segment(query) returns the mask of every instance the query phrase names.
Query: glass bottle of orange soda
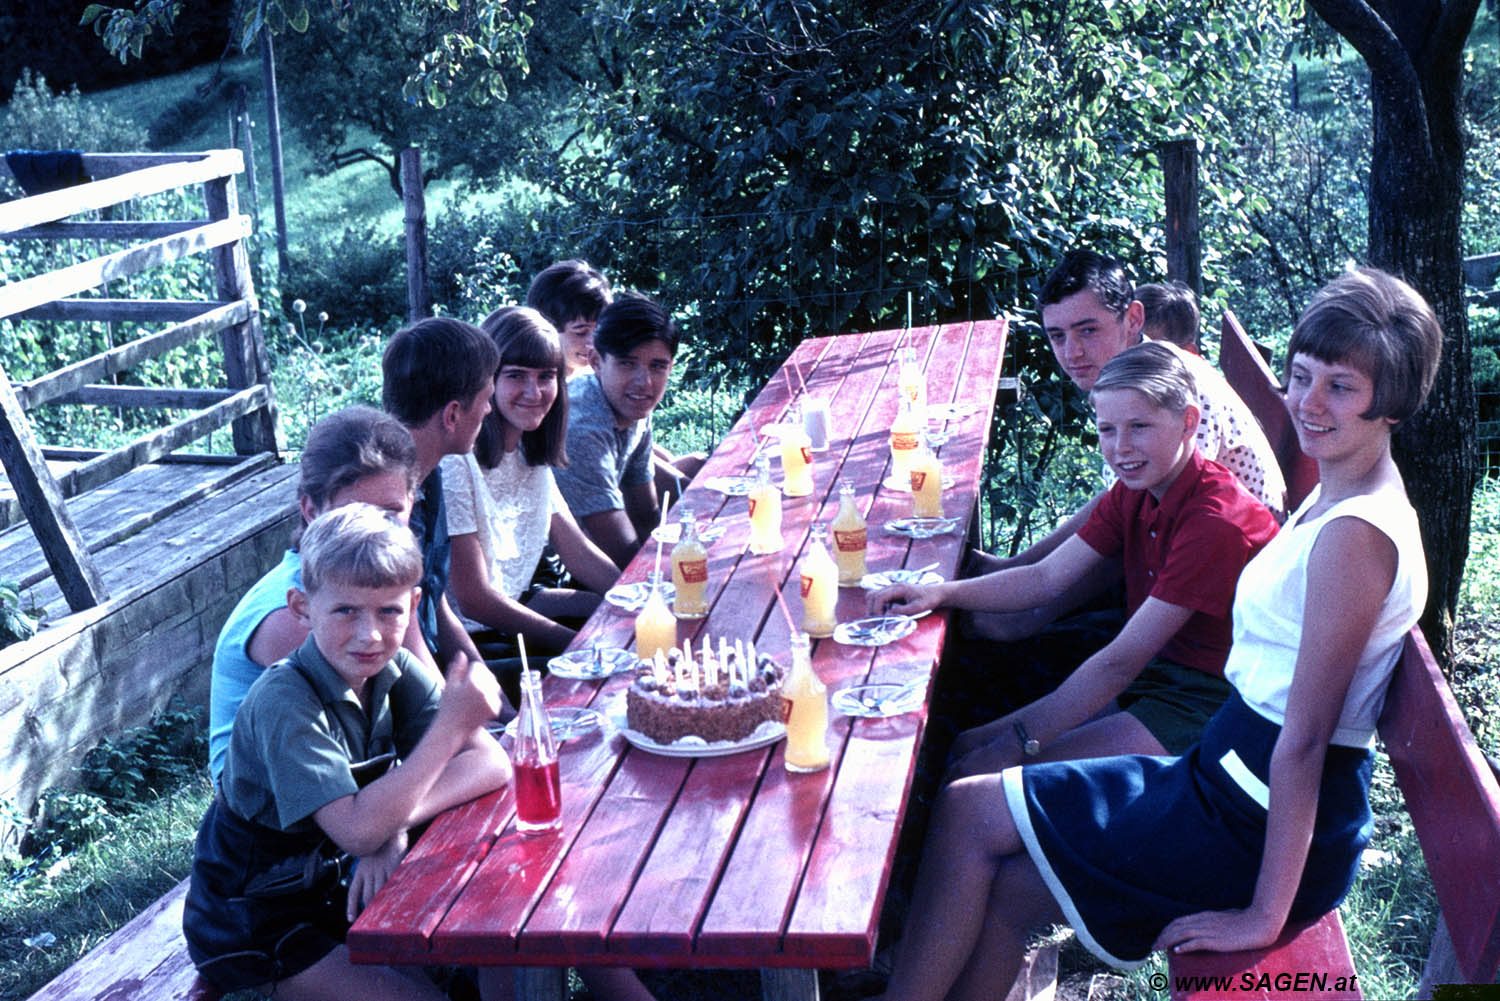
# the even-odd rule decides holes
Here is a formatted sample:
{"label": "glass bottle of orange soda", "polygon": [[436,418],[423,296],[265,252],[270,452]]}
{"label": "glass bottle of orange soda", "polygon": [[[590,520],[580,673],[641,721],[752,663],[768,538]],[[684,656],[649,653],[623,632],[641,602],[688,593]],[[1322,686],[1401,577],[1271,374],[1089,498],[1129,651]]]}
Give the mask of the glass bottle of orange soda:
{"label": "glass bottle of orange soda", "polygon": [[796,423],[783,425],[783,433],[781,437],[781,451],[783,471],[782,492],[789,497],[798,497],[810,495],[814,489],[811,470],[812,456],[812,445],[810,437],[798,418]]}
{"label": "glass bottle of orange soda", "polygon": [[930,448],[921,447],[909,470],[914,516],[924,518],[940,518],[944,516],[942,501],[942,484],[943,474],[940,460]]}
{"label": "glass bottle of orange soda", "polygon": [[708,576],[708,555],[706,547],[699,537],[692,510],[684,507],[682,511],[680,537],[673,549],[671,557],[673,582],[675,591],[673,611],[677,618],[698,619],[705,617],[708,611],[706,592]]}
{"label": "glass bottle of orange soda", "polygon": [[761,554],[776,553],[782,549],[781,519],[782,515],[781,492],[771,479],[768,456],[762,455],[757,461],[757,478],[748,495],[749,513],[751,526],[750,531],[749,548],[752,553]]}
{"label": "glass bottle of orange soda", "polygon": [[915,407],[910,401],[903,397],[901,401],[899,413],[891,425],[890,434],[890,444],[892,460],[892,476],[904,484],[908,478],[911,465],[919,445],[922,426]]}
{"label": "glass bottle of orange soda", "polygon": [[811,636],[822,637],[831,636],[837,626],[836,607],[838,597],[837,568],[828,551],[826,529],[820,524],[814,524],[812,531],[812,537],[802,561],[800,572],[800,591],[803,604],[803,630]]}
{"label": "glass bottle of orange soda", "polygon": [[661,586],[653,586],[646,603],[637,614],[634,625],[637,657],[641,660],[651,660],[659,649],[665,655],[677,644],[677,621],[662,595]]}
{"label": "glass bottle of orange soda", "polygon": [[787,744],[784,759],[786,769],[791,772],[814,772],[829,766],[830,757],[826,742],[828,723],[828,699],[826,687],[811,668],[810,639],[806,633],[797,633],[791,639],[792,667],[783,687],[783,696],[787,702]]}
{"label": "glass bottle of orange soda", "polygon": [[898,385],[902,399],[912,404],[918,414],[925,414],[925,395],[926,387],[925,376],[918,364],[914,347],[907,345],[902,352],[902,358],[898,373]]}
{"label": "glass bottle of orange soda", "polygon": [[857,586],[866,574],[867,522],[858,509],[853,484],[846,479],[840,486],[840,507],[831,525],[833,541],[834,559],[838,569],[839,585]]}

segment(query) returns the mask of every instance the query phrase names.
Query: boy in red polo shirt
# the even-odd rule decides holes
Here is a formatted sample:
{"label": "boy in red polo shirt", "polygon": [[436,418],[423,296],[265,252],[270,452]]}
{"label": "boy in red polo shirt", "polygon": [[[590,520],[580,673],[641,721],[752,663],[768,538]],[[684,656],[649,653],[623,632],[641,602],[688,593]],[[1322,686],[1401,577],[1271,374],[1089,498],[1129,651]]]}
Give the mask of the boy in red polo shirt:
{"label": "boy in red polo shirt", "polygon": [[870,601],[878,609],[914,614],[940,605],[988,612],[1032,607],[1051,598],[1113,557],[1123,562],[1128,621],[1114,640],[1078,667],[1055,691],[996,721],[962,733],[953,746],[951,777],[995,771],[1028,760],[1064,760],[1127,753],[1179,755],[1196,741],[1203,726],[1232,691],[1222,674],[1230,643],[1230,609],[1241,568],[1277,533],[1275,517],[1224,467],[1201,456],[1194,445],[1199,413],[1192,377],[1177,354],[1161,344],[1146,342],[1123,351],[1102,368],[1092,392],[1102,453],[1118,478],[1077,533],[1038,563],[928,587],[897,586],[875,593]]}

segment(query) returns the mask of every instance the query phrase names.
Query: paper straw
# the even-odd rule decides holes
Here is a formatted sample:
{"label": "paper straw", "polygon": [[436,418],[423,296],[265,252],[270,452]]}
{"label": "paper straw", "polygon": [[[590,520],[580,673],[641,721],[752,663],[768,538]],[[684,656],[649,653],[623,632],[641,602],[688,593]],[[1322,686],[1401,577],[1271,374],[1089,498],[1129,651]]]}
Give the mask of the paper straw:
{"label": "paper straw", "polygon": [[790,633],[794,635],[799,631],[796,626],[785,602],[780,587],[773,583],[773,590],[788,625]]}
{"label": "paper straw", "polygon": [[530,672],[530,671],[523,634],[517,633],[517,641],[520,657],[523,663],[523,675]]}

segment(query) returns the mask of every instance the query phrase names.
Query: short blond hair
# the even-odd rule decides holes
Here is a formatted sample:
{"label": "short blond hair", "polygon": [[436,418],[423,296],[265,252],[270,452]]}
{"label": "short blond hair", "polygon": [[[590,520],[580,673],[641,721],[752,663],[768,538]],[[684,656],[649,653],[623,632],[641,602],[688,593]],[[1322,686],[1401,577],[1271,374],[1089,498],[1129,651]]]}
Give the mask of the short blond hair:
{"label": "short blond hair", "polygon": [[395,521],[383,510],[361,501],[339,507],[318,516],[308,525],[300,543],[302,590],[310,596],[330,581],[365,588],[415,587],[422,577],[422,556],[411,530]]}
{"label": "short blond hair", "polygon": [[1191,373],[1175,351],[1162,342],[1144,341],[1121,352],[1103,366],[1090,394],[1092,400],[1100,391],[1130,389],[1140,393],[1157,406],[1178,414],[1184,413],[1189,405],[1199,406],[1195,382]]}

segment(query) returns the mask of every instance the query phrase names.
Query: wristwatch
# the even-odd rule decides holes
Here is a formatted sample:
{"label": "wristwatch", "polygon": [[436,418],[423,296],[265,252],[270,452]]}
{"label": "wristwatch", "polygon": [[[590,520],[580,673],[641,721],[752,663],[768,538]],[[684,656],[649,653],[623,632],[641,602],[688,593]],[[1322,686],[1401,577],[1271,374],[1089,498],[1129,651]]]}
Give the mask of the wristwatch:
{"label": "wristwatch", "polygon": [[1018,721],[1014,725],[1014,731],[1018,739],[1024,756],[1029,757],[1037,756],[1040,752],[1041,746],[1039,742],[1029,736],[1023,723]]}

